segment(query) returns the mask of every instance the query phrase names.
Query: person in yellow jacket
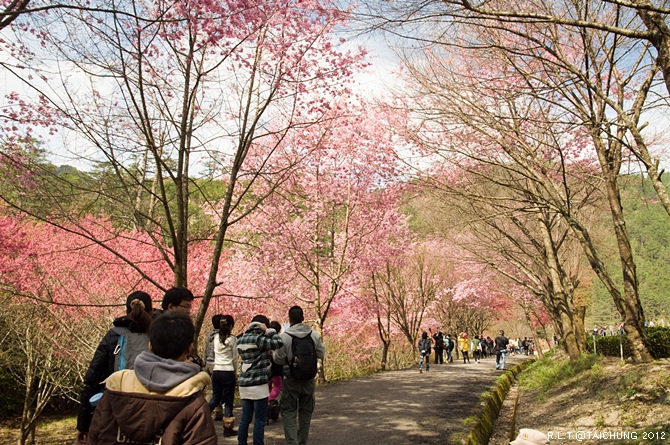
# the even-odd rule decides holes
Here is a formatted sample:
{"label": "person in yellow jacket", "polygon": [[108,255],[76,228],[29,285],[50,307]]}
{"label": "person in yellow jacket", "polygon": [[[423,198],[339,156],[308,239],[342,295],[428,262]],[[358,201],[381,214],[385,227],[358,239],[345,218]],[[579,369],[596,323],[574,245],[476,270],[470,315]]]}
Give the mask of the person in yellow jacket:
{"label": "person in yellow jacket", "polygon": [[209,375],[197,365],[186,360],[191,350],[195,331],[190,315],[174,310],[165,312],[152,321],[149,331],[149,350],[140,353],[135,360],[133,370],[117,371],[105,380],[105,389],[95,409],[88,435],[88,445],[105,445],[121,443],[134,444],[190,445],[217,445],[216,431],[209,407],[202,392],[211,382]]}
{"label": "person in yellow jacket", "polygon": [[468,334],[464,332],[462,332],[459,336],[458,342],[459,346],[459,350],[460,350],[463,356],[464,365],[466,363],[466,359],[468,364],[470,363],[469,354],[469,343]]}

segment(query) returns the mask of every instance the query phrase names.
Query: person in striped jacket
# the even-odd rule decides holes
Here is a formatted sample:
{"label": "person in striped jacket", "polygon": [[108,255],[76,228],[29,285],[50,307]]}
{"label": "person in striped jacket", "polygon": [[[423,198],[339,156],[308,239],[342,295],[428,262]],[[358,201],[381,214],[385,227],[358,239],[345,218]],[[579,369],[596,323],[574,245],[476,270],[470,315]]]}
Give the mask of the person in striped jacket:
{"label": "person in striped jacket", "polygon": [[242,402],[242,414],[238,430],[238,445],[247,445],[248,434],[252,416],[254,420],[253,433],[253,445],[264,445],[264,430],[266,423],[268,411],[269,383],[271,379],[271,352],[283,347],[283,341],[274,328],[269,328],[269,319],[263,315],[256,315],[244,333],[238,338],[237,345],[238,353],[242,362],[240,375],[238,380],[240,397]]}

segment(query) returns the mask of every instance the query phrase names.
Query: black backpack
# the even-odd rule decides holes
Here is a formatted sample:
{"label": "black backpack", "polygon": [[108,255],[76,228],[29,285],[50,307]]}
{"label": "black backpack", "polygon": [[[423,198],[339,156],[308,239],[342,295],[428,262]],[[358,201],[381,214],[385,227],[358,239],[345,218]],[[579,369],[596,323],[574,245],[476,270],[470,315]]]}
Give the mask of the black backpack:
{"label": "black backpack", "polygon": [[289,364],[290,375],[297,380],[311,380],[317,375],[317,360],[315,344],[310,331],[310,333],[304,337],[299,337],[289,334],[292,338],[292,358]]}

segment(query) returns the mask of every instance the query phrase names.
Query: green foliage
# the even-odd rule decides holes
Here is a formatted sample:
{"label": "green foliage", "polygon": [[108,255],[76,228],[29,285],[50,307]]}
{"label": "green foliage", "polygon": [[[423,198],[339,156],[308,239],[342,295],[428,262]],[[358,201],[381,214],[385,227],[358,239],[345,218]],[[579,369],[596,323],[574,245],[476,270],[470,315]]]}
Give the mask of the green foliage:
{"label": "green foliage", "polygon": [[[635,257],[639,295],[647,321],[663,318],[668,319],[667,313],[670,309],[670,275],[670,250],[666,248],[670,243],[669,216],[658,200],[650,183],[639,174],[621,178],[620,184],[626,223]],[[615,307],[611,297],[599,280],[593,279],[592,303],[587,315],[587,326],[594,324],[606,326],[617,323],[622,319]],[[601,241],[599,248],[603,250],[608,269],[614,277],[620,277],[620,262],[616,248],[616,240],[611,236]],[[603,218],[603,233],[611,233],[611,220]]]}
{"label": "green foliage", "polygon": [[647,346],[651,354],[655,359],[666,358],[670,357],[670,327],[649,327],[646,329],[647,339]]}
{"label": "green foliage", "polygon": [[[647,340],[646,344],[649,351],[654,359],[666,358],[670,357],[670,327],[646,327]],[[625,359],[633,356],[632,348],[630,342],[625,334],[620,336],[616,336],[596,337],[596,352],[601,355],[616,357],[621,357],[621,346],[623,346],[623,358]],[[593,335],[587,338],[587,348],[589,352],[593,352]]]}
{"label": "green foliage", "polygon": [[[596,336],[596,346],[595,351],[596,353],[604,356],[619,357],[621,356],[621,349],[623,346],[623,357],[625,358],[633,356],[632,347],[626,335],[616,335],[614,336]],[[587,336],[587,349],[590,353],[594,352],[593,344],[594,338],[593,336]]]}
{"label": "green foliage", "polygon": [[542,360],[535,362],[526,368],[519,379],[519,385],[532,390],[539,390],[540,394],[546,392],[566,379],[576,375],[587,370],[591,370],[594,366],[599,365],[601,358],[593,354],[584,354],[576,360],[571,361],[566,357],[557,357],[549,356]]}

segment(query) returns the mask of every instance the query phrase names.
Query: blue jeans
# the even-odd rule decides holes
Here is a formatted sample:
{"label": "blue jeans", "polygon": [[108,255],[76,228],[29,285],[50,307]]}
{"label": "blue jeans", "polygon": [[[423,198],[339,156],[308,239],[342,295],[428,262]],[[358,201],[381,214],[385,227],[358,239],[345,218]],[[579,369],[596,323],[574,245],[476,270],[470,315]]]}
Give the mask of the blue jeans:
{"label": "blue jeans", "polygon": [[268,412],[268,397],[256,400],[242,399],[242,414],[238,429],[238,445],[247,445],[248,433],[252,418],[254,419],[253,436],[253,445],[264,445],[264,429],[266,424]]}
{"label": "blue jeans", "polygon": [[506,365],[506,351],[500,351],[497,353],[496,360],[496,369],[505,369]]}
{"label": "blue jeans", "polygon": [[419,365],[419,369],[422,369],[424,361],[425,360],[426,365],[426,369],[428,372],[429,368],[429,355],[427,355],[421,354],[420,359]]}
{"label": "blue jeans", "polygon": [[236,376],[234,371],[212,371],[212,397],[209,402],[210,411],[213,411],[219,403],[224,403],[224,417],[228,418],[233,417],[233,412],[234,396],[236,384]]}

